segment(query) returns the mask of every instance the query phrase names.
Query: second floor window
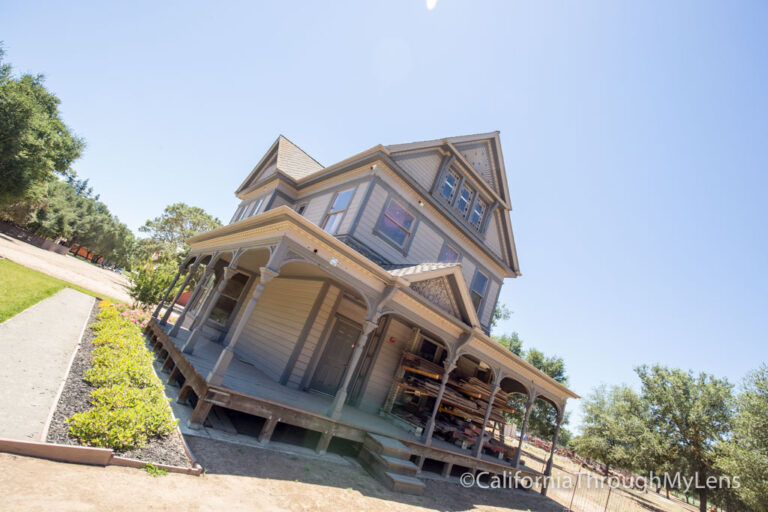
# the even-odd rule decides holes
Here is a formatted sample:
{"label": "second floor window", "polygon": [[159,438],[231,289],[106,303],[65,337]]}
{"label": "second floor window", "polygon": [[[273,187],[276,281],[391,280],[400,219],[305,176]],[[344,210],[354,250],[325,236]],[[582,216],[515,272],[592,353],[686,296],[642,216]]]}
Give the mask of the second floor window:
{"label": "second floor window", "polygon": [[322,226],[324,230],[331,234],[336,234],[340,226],[342,218],[348,207],[354,192],[354,188],[349,188],[336,193],[330,208],[325,218]]}
{"label": "second floor window", "polygon": [[248,209],[247,210],[247,214],[243,217],[248,217],[256,214],[260,208],[263,202],[263,198],[260,198],[252,203]]}
{"label": "second floor window", "polygon": [[446,243],[444,244],[438,257],[438,261],[441,263],[455,263],[459,261],[460,257],[460,253],[451,245]]}
{"label": "second floor window", "polygon": [[488,277],[480,271],[477,271],[472,281],[470,289],[470,293],[473,304],[478,312],[481,305],[486,294],[488,285]]}
{"label": "second floor window", "polygon": [[469,221],[471,225],[478,229],[479,229],[486,209],[486,204],[482,200],[478,199],[473,206],[470,214]]}
{"label": "second floor window", "polygon": [[390,199],[378,224],[378,230],[385,236],[400,247],[404,247],[411,235],[415,217],[399,203],[395,199]]}
{"label": "second floor window", "polygon": [[470,188],[466,186],[462,186],[459,196],[456,201],[456,208],[462,216],[465,216],[470,205],[473,196],[473,192]]}

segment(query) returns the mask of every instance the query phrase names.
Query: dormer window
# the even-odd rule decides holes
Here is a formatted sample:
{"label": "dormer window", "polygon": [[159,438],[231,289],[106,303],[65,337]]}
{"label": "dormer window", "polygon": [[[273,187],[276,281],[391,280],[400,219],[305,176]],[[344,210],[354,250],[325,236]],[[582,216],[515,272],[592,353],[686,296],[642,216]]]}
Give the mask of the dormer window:
{"label": "dormer window", "polygon": [[471,203],[472,198],[474,194],[472,190],[467,185],[463,185],[456,201],[456,208],[462,216],[465,216],[468,210]]}
{"label": "dormer window", "polygon": [[486,209],[487,207],[484,201],[478,199],[473,206],[469,217],[469,221],[471,225],[477,229],[479,229]]}
{"label": "dormer window", "polygon": [[440,188],[440,194],[444,200],[450,202],[454,197],[457,187],[459,180],[459,176],[452,171],[446,172],[446,174],[442,184]]}

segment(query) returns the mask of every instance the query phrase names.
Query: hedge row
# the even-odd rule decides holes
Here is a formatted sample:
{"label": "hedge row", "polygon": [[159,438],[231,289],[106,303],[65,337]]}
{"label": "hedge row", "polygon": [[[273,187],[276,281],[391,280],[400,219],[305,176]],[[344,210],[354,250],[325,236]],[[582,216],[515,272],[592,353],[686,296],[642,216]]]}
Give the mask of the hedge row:
{"label": "hedge row", "polygon": [[140,326],[133,322],[114,304],[104,301],[99,304],[98,321],[91,327],[95,332],[92,368],[86,372],[85,380],[96,388],[91,394],[91,409],[68,419],[71,434],[81,440],[84,444],[121,450],[127,450],[144,446],[150,437],[169,435],[175,427],[163,386],[153,370],[153,356],[146,347]]}

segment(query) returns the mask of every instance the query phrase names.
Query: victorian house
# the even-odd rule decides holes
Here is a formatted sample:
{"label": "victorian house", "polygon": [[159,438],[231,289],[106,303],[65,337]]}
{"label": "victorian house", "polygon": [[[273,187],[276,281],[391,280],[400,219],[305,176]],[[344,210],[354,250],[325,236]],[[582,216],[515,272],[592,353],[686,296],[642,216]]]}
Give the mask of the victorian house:
{"label": "victorian house", "polygon": [[[503,279],[521,276],[510,219],[509,189],[498,132],[428,141],[374,147],[325,168],[284,136],[279,137],[234,193],[239,200],[229,225],[188,239],[191,250],[171,288],[182,282],[175,296],[168,292],[146,331],[173,383],[180,385],[179,398],[193,406],[188,426],[214,428],[226,421],[227,412],[247,415],[259,424],[259,441],[267,443],[281,424],[304,429],[318,451],[324,453],[333,437],[359,443],[361,463],[390,487],[419,493],[421,470],[438,467],[446,477],[459,468],[497,473],[511,469],[533,471],[521,463],[518,441],[509,431],[510,396],[518,392],[528,398],[518,436],[522,439],[535,400],[546,400],[557,412],[558,430],[566,400],[578,396],[488,337]],[[171,316],[179,296],[196,280],[192,296],[178,317]]]}

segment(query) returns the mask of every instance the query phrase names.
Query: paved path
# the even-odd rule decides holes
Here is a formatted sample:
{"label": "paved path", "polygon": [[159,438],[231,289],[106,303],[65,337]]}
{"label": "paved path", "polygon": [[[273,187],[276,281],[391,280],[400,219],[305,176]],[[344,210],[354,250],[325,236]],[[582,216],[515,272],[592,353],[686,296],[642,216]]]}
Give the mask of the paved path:
{"label": "paved path", "polygon": [[44,425],[52,408],[62,381],[65,379],[70,360],[79,341],[84,325],[89,317],[95,299],[72,289],[66,288],[0,324],[0,417],[0,437],[36,441],[40,440]]}
{"label": "paved path", "polygon": [[128,293],[129,282],[126,277],[113,271],[104,269],[92,264],[68,255],[63,255],[42,249],[4,234],[0,232],[0,256],[4,257],[27,267],[86,288],[97,293],[130,303],[131,299]]}

